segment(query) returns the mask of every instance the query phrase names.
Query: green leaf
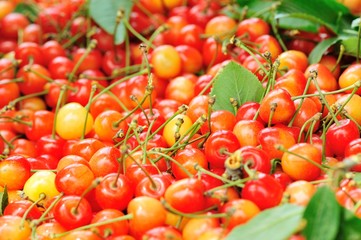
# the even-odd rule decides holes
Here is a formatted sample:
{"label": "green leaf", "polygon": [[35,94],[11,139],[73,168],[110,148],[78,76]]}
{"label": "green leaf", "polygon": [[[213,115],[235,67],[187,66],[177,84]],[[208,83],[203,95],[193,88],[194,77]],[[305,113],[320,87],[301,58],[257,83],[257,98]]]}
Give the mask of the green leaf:
{"label": "green leaf", "polygon": [[264,90],[263,86],[255,75],[248,70],[242,66],[235,62],[231,61],[219,71],[217,75],[215,76],[213,86],[211,91],[211,95],[215,97],[215,103],[213,106],[214,110],[227,110],[235,114],[236,113],[230,101],[231,98],[233,98],[237,101],[239,105],[249,101],[255,101],[259,102],[261,100]]}
{"label": "green leaf", "polygon": [[95,22],[107,32],[112,35],[116,34],[115,35],[115,44],[120,44],[124,42],[126,34],[127,34],[126,29],[123,22],[119,22],[118,26],[116,22],[118,10],[123,10],[125,15],[124,18],[128,19],[133,6],[133,1],[125,0],[106,0],[108,1],[100,0],[90,0],[89,7],[89,11],[90,15]]}
{"label": "green leaf", "polygon": [[14,10],[14,12],[21,13],[28,17],[31,21],[35,21],[36,20],[40,10],[39,9],[36,4],[24,3],[20,3],[18,4],[17,4]]}
{"label": "green leaf", "polygon": [[338,232],[340,221],[341,207],[338,203],[336,199],[335,194],[328,186],[320,187],[311,199],[305,210],[304,214],[304,218],[307,222],[306,226],[303,231],[303,233],[307,240],[334,240],[336,237]]}
{"label": "green leaf", "polygon": [[355,56],[355,58],[358,54],[360,58],[361,55],[359,50],[358,52],[358,46],[360,43],[360,39],[359,41],[358,37],[350,37],[342,40],[342,44],[345,48],[345,54],[348,55]]}
{"label": "green leaf", "polygon": [[310,64],[318,63],[321,59],[321,58],[328,49],[332,46],[341,41],[341,39],[334,37],[336,38],[330,38],[323,41],[317,44],[315,48],[313,49],[308,58]]}
{"label": "green leaf", "polygon": [[248,222],[233,229],[227,237],[226,240],[266,240],[281,240],[286,239],[296,231],[302,219],[304,208],[300,206],[288,204],[286,204],[277,207],[265,210],[260,213]]}
{"label": "green leaf", "polygon": [[355,19],[354,19],[351,24],[352,29],[353,28],[356,28],[360,26],[361,22],[361,18],[360,17]]}
{"label": "green leaf", "polygon": [[297,0],[269,1],[268,0],[238,0],[239,6],[247,6],[247,17],[256,16],[261,17],[269,21],[271,16],[278,16],[280,19],[278,26],[286,29],[297,29],[307,31],[316,30],[315,25],[316,23],[316,27],[320,24],[324,25],[337,34],[345,29],[349,29],[353,17],[347,8],[336,0],[311,0],[313,1]]}
{"label": "green leaf", "polygon": [[339,235],[337,236],[337,240],[361,240],[361,219],[357,217],[354,213],[349,210],[342,208],[341,220],[340,229]]}
{"label": "green leaf", "polygon": [[8,193],[6,185],[5,184],[3,192],[0,192],[0,216],[2,216],[4,212],[4,210],[8,204],[9,203],[8,198]]}

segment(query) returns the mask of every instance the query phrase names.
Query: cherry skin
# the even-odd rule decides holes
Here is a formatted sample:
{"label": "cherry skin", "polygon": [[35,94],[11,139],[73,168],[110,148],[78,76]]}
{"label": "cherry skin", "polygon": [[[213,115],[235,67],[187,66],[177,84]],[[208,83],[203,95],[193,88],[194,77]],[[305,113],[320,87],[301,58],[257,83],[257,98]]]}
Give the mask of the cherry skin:
{"label": "cherry skin", "polygon": [[286,72],[283,76],[279,77],[276,79],[275,88],[282,88],[286,90],[292,96],[298,96],[303,94],[305,89],[307,80],[303,72],[297,69],[290,69],[290,70]]}
{"label": "cherry skin", "polygon": [[[322,159],[322,155],[320,150],[316,147],[308,143],[298,143],[288,149],[288,151],[283,154],[281,161],[281,165],[284,172],[288,175],[294,180],[305,180],[310,181],[314,180],[321,175],[321,168],[317,165],[321,164]],[[308,161],[303,158],[310,159]]]}
{"label": "cherry skin", "polygon": [[268,122],[272,124],[281,123],[288,123],[292,117],[295,112],[295,107],[290,94],[286,90],[282,89],[274,89],[267,94],[262,100],[260,104],[259,113],[260,117],[264,122]]}
{"label": "cherry skin", "polygon": [[[309,65],[305,71],[305,74],[306,78],[312,77],[311,76],[312,72],[316,71],[317,72],[317,76],[315,80],[321,90],[329,91],[333,91],[337,89],[338,87],[337,81],[330,70],[325,66],[325,65],[317,63],[319,64],[313,64]],[[313,93],[317,90],[318,90],[314,82],[312,80],[308,89],[308,93]]]}
{"label": "cherry skin", "polygon": [[129,203],[127,207],[127,213],[133,214],[133,218],[129,220],[129,228],[131,235],[138,239],[147,231],[156,227],[163,226],[166,220],[166,211],[160,201],[156,199],[150,197],[144,196],[139,196],[141,197],[136,197],[132,199]]}
{"label": "cherry skin", "polygon": [[206,200],[204,195],[205,187],[202,181],[198,179],[194,178],[185,178],[175,182],[167,188],[164,196],[167,203],[177,210],[186,213],[190,213],[200,211],[205,208]]}
{"label": "cherry skin", "polygon": [[[129,224],[127,220],[122,220],[124,221],[116,221],[112,223],[102,225],[94,228],[94,231],[100,235],[100,236],[107,237],[107,238],[111,236],[112,237],[124,235],[128,233],[129,228]],[[118,210],[114,209],[105,209],[98,212],[94,215],[92,219],[91,224],[98,223],[111,220],[115,218],[119,218],[124,216],[124,213]]]}
{"label": "cherry skin", "polygon": [[345,149],[346,147],[351,141],[360,137],[360,134],[356,124],[352,120],[348,119],[343,119],[336,123],[332,124],[326,133],[326,141],[327,145],[331,146],[331,150],[335,156],[343,157],[345,153]]}
{"label": "cherry skin", "polygon": [[160,226],[151,229],[145,232],[142,237],[150,240],[161,239],[165,239],[170,238],[176,240],[183,240],[182,235],[180,232],[180,231],[173,227],[169,226]]}
{"label": "cherry skin", "polygon": [[[348,143],[346,147],[344,152],[345,156],[345,158],[361,153],[361,138],[357,138]],[[357,164],[350,169],[353,171],[360,172],[361,170],[361,164]]]}
{"label": "cherry skin", "polygon": [[95,178],[94,174],[89,167],[83,164],[75,163],[69,165],[57,172],[55,180],[55,184],[58,191],[63,193],[67,195],[74,195],[81,196],[90,186]]}
{"label": "cherry skin", "polygon": [[24,156],[19,155],[16,155],[8,157],[0,162],[0,186],[4,187],[5,185],[10,190],[18,190],[22,189],[29,178],[31,174],[30,171],[31,166]]}
{"label": "cherry skin", "polygon": [[10,239],[17,240],[21,240],[30,238],[31,234],[31,229],[30,225],[28,221],[23,221],[22,217],[10,215],[0,216],[0,232],[1,236],[5,236]]}
{"label": "cherry skin", "polygon": [[[184,168],[191,174],[193,175],[197,173],[197,171],[195,168],[196,165],[206,169],[208,168],[208,162],[204,153],[200,150],[196,148],[191,147],[187,147],[187,148],[178,151],[176,155],[174,157],[175,162],[172,162],[171,165],[172,172],[174,175],[176,179],[180,179],[189,177],[183,170],[182,168]],[[183,166],[181,168],[179,165]]]}
{"label": "cherry skin", "polygon": [[235,227],[237,226],[245,223],[251,219],[255,216],[261,211],[259,207],[253,202],[249,200],[245,199],[235,199],[228,202],[222,207],[221,212],[225,213],[232,212],[229,217],[222,218],[222,222],[226,225],[227,229],[231,230]]}
{"label": "cherry skin", "polygon": [[131,185],[130,179],[121,173],[118,177],[117,173],[110,173],[103,178],[100,184],[96,187],[95,192],[95,198],[100,207],[103,209],[111,208],[120,210],[121,211],[127,208],[128,204],[132,200],[134,192]]}
{"label": "cherry skin", "polygon": [[172,183],[170,178],[166,175],[162,174],[156,174],[151,176],[151,178],[146,177],[141,180],[140,181],[137,185],[135,189],[135,195],[136,197],[141,196],[146,196],[158,199],[160,199],[165,196],[164,195],[166,190],[171,184]]}
{"label": "cherry skin", "polygon": [[182,69],[181,59],[178,52],[177,51],[173,46],[169,45],[163,45],[158,47],[152,52],[150,62],[153,66],[154,74],[159,77],[169,79],[175,77],[179,75]]}
{"label": "cherry skin", "polygon": [[0,23],[1,27],[1,33],[3,37],[11,38],[12,39],[17,39],[18,37],[18,32],[22,30],[31,23],[29,21],[24,14],[18,13],[13,12],[8,14],[2,18]]}
{"label": "cherry skin", "polygon": [[33,202],[29,200],[18,200],[20,201],[15,201],[10,203],[5,207],[3,215],[12,215],[16,216],[23,217],[27,210],[31,207],[32,207],[30,211],[27,214],[26,219],[30,219],[30,220],[34,219],[38,219],[41,217],[42,213],[38,207],[36,206],[32,206],[33,204]]}
{"label": "cherry skin", "polygon": [[281,145],[285,148],[287,149],[295,144],[296,142],[294,135],[287,130],[282,128],[276,127],[268,127],[263,129],[259,132],[258,139],[259,142],[262,147],[262,149],[266,151],[272,159],[273,158],[281,158],[283,154],[283,152],[277,149],[277,145]]}
{"label": "cherry skin", "polygon": [[92,211],[91,206],[85,198],[81,198],[80,196],[69,195],[61,198],[59,202],[57,202],[53,209],[54,219],[67,229],[69,230],[86,225],[90,223],[92,219]]}
{"label": "cherry skin", "polygon": [[106,147],[101,148],[95,152],[92,156],[89,161],[89,164],[90,168],[94,174],[95,177],[103,177],[110,173],[114,173],[118,172],[119,169],[122,169],[122,166],[120,162],[121,157],[121,153],[119,149],[115,147],[109,146],[104,146]]}
{"label": "cherry skin", "polygon": [[242,190],[242,198],[247,199],[253,202],[262,210],[274,207],[280,204],[283,194],[283,188],[281,184],[271,176],[267,174],[261,173],[257,173],[256,178],[252,180],[246,182],[244,187]]}
{"label": "cherry skin", "polygon": [[270,28],[267,22],[260,18],[248,18],[239,22],[237,27],[236,36],[243,38],[250,39],[248,40],[252,41],[256,40],[259,37],[263,35],[271,33],[270,32]]}
{"label": "cherry skin", "polygon": [[235,125],[233,129],[233,132],[236,136],[239,142],[241,147],[246,146],[257,146],[259,145],[258,136],[259,132],[263,129],[264,129],[264,125],[258,121],[256,120],[239,120]]}
{"label": "cherry skin", "polygon": [[189,104],[189,103],[195,96],[195,91],[194,93],[195,87],[195,83],[189,78],[184,76],[180,76],[170,80],[168,85],[166,86],[165,93],[165,98],[175,100],[183,104]]}
{"label": "cherry skin", "polygon": [[232,131],[236,123],[236,118],[234,114],[227,110],[215,110],[211,113],[209,122],[205,122],[202,126],[200,131],[204,134],[208,132],[214,132],[222,130]]}
{"label": "cherry skin", "polygon": [[226,152],[231,153],[235,151],[240,148],[240,144],[235,134],[232,131],[222,130],[210,134],[208,138],[205,143],[204,149],[206,158],[209,163],[211,168],[225,168],[224,163],[228,156]]}
{"label": "cherry skin", "polygon": [[20,83],[19,84],[20,92],[26,95],[43,91],[45,85],[48,81],[49,80],[46,78],[50,78],[50,73],[46,68],[41,65],[35,63],[30,66],[31,65],[26,65],[19,70],[16,77],[20,77],[24,80]]}

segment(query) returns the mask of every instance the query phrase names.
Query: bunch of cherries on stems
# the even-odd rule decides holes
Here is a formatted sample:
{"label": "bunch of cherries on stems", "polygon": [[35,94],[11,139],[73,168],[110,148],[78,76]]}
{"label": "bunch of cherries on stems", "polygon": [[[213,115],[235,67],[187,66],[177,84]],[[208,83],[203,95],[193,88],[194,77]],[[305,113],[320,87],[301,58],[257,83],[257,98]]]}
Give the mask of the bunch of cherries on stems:
{"label": "bunch of cherries on stems", "polygon": [[[309,64],[307,57],[317,43],[333,36],[325,27],[320,28],[318,33],[298,32],[279,30],[286,40],[282,41],[275,36],[270,25],[260,18],[233,18],[225,14],[225,10],[236,11],[230,0],[174,0],[140,0],[135,2],[128,19],[121,15],[127,34],[124,44],[114,45],[114,36],[103,29],[87,15],[89,2],[82,0],[48,1],[37,0],[30,3],[37,9],[37,14],[26,14],[13,11],[22,1],[0,1],[0,153],[0,190],[1,194],[0,239],[24,240],[29,239],[88,239],[126,240],[137,239],[225,239],[232,229],[245,223],[264,210],[286,203],[306,206],[318,187],[329,182],[329,169],[349,170],[335,186],[335,194],[340,204],[361,218],[361,208],[353,209],[361,199],[361,190],[349,173],[361,171],[361,163],[357,154],[361,153],[360,127],[361,123],[361,64],[354,58],[334,55],[332,49],[321,58],[320,63]],[[214,79],[221,69],[232,61],[253,72],[266,90],[260,102],[250,101],[243,104],[232,101],[236,114],[226,110],[213,109],[218,97],[211,94]],[[300,234],[295,233],[289,239],[305,239]]]}

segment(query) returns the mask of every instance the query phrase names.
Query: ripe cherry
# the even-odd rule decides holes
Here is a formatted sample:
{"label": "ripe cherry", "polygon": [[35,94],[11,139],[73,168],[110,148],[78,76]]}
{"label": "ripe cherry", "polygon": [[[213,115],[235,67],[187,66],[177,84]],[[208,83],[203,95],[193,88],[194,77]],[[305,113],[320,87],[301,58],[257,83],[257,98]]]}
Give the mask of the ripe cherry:
{"label": "ripe cherry", "polygon": [[5,158],[4,160],[0,161],[0,186],[4,187],[5,185],[10,190],[21,190],[31,175],[30,170],[31,167],[30,164],[24,156],[19,155],[16,155]]}
{"label": "ripe cherry", "polygon": [[205,209],[206,203],[206,199],[204,195],[205,188],[204,184],[201,180],[194,178],[183,178],[185,179],[178,180],[170,185],[167,189],[164,197],[166,201],[170,206],[179,211],[186,213],[190,213],[200,211]]}
{"label": "ripe cherry", "polygon": [[289,148],[288,151],[283,154],[281,161],[281,165],[284,172],[288,175],[294,180],[304,180],[311,181],[316,179],[321,175],[321,170],[320,165],[322,161],[322,155],[320,150],[316,147],[308,143],[298,143]]}
{"label": "ripe cherry", "polygon": [[230,153],[234,153],[233,152],[240,148],[240,144],[236,136],[232,131],[225,130],[221,130],[210,134],[208,138],[205,143],[204,149],[206,157],[209,163],[211,168],[225,168],[224,164]]}
{"label": "ripe cherry", "polygon": [[53,209],[54,219],[58,222],[64,227],[69,230],[77,228],[86,225],[90,223],[92,219],[92,211],[91,206],[85,198],[81,198],[80,196],[69,195],[61,198],[56,204]]}
{"label": "ripe cherry", "polygon": [[259,113],[260,117],[264,122],[268,122],[269,124],[284,123],[288,123],[291,119],[296,110],[290,94],[286,90],[282,89],[275,89],[270,91],[262,100],[260,104]]}
{"label": "ripe cherry", "polygon": [[271,176],[267,174],[261,173],[257,173],[254,179],[246,182],[242,190],[242,195],[241,193],[243,199],[247,199],[253,202],[262,210],[274,207],[280,204],[283,196],[283,188],[281,184]]}
{"label": "ripe cherry", "polygon": [[335,156],[342,157],[344,156],[346,147],[351,141],[360,137],[360,134],[357,125],[352,120],[348,119],[342,119],[337,123],[335,123],[330,126],[326,133],[326,144],[330,146],[332,151]]}

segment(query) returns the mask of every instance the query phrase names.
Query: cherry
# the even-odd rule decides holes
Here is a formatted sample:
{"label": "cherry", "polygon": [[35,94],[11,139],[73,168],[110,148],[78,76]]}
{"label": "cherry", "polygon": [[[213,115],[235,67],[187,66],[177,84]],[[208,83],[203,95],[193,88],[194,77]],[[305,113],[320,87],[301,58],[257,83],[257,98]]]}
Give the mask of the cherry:
{"label": "cherry", "polygon": [[107,175],[107,174],[114,173],[118,172],[119,169],[122,169],[122,166],[120,162],[121,157],[121,153],[119,149],[115,147],[110,146],[106,146],[102,148],[101,148],[95,152],[92,156],[89,161],[89,165],[91,170],[95,177],[103,177]]}
{"label": "cherry", "polygon": [[179,45],[186,45],[194,48],[201,52],[202,49],[204,40],[200,37],[204,33],[204,29],[198,25],[194,24],[187,24],[180,29],[179,37],[178,42],[179,40]]}
{"label": "cherry", "polygon": [[298,180],[291,183],[287,186],[285,190],[285,194],[288,198],[289,199],[289,203],[303,206],[307,206],[308,203],[317,189],[316,186],[309,182],[304,180]]}
{"label": "cherry", "polygon": [[151,229],[145,232],[142,237],[151,240],[153,240],[161,238],[162,239],[170,238],[176,240],[182,240],[183,238],[181,233],[180,232],[180,231],[173,227],[169,226],[160,226]]}
{"label": "cherry", "polygon": [[240,144],[236,136],[232,131],[226,130],[221,130],[210,134],[208,138],[205,143],[204,149],[206,158],[209,163],[211,168],[225,168],[224,164],[230,153],[234,153],[233,152],[240,148]]}
{"label": "cherry", "polygon": [[[171,163],[171,166],[172,172],[176,179],[180,179],[189,177],[188,172],[192,175],[196,174],[197,170],[195,168],[196,164],[197,165],[203,168],[208,168],[208,162],[204,153],[200,150],[196,148],[191,147],[187,147],[187,148],[177,151],[177,153],[174,157],[175,161]],[[184,167],[187,171],[187,174],[183,169]]]}
{"label": "cherry", "polygon": [[241,38],[245,38],[251,40],[249,41],[253,41],[255,40],[259,37],[270,33],[270,27],[268,23],[263,20],[264,19],[253,17],[255,18],[247,18],[239,22],[237,26],[236,36]]}
{"label": "cherry", "polygon": [[[129,224],[127,220],[124,220],[120,221],[115,221],[112,223],[110,223],[95,227],[94,230],[97,234],[101,236],[106,238],[119,236],[127,234],[129,229]],[[91,224],[100,223],[107,221],[108,221],[125,216],[124,213],[118,210],[114,209],[103,209],[105,210],[101,210],[94,215],[91,221]]]}
{"label": "cherry", "polygon": [[29,200],[18,200],[20,201],[15,201],[10,203],[5,207],[3,215],[11,215],[16,216],[23,217],[26,212],[31,208],[31,210],[27,213],[26,218],[31,220],[35,219],[39,219],[41,217],[42,213],[41,211],[37,206],[33,205],[33,202]]}
{"label": "cherry", "polygon": [[111,208],[120,210],[121,211],[126,209],[129,203],[133,198],[134,191],[133,190],[129,178],[122,174],[118,175],[117,173],[110,173],[103,177],[101,182],[95,189],[95,198],[100,207],[103,209]]}
{"label": "cherry", "polygon": [[95,178],[94,174],[89,167],[83,164],[77,163],[73,163],[63,168],[57,172],[55,180],[55,184],[58,191],[62,192],[66,195],[74,195],[81,196],[89,187],[92,183]]}
{"label": "cherry", "polygon": [[258,135],[263,128],[264,130],[264,125],[258,121],[256,120],[239,120],[235,125],[233,129],[233,132],[237,138],[241,147],[246,146],[258,146],[259,144]]}
{"label": "cherry", "polygon": [[8,38],[13,39],[17,39],[18,37],[18,32],[25,29],[25,27],[29,25],[30,21],[26,18],[26,16],[20,13],[12,12],[3,17],[0,22],[2,36]]}
{"label": "cherry", "polygon": [[18,155],[13,155],[15,156],[10,156],[1,161],[0,162],[0,186],[4,187],[5,185],[10,190],[20,190],[22,189],[29,178],[31,174],[30,171],[31,167],[30,164],[24,156]]}
{"label": "cherry", "polygon": [[17,240],[21,240],[30,238],[31,234],[31,229],[30,225],[28,221],[23,221],[23,218],[18,216],[9,215],[5,215],[0,217],[0,232],[1,236],[5,236],[10,239]]}
{"label": "cherry", "polygon": [[330,148],[332,152],[335,156],[342,157],[344,156],[346,147],[351,141],[360,137],[360,134],[356,124],[352,120],[348,119],[341,119],[338,123],[334,123],[330,126],[326,132],[326,144],[331,147]]}
{"label": "cherry", "polygon": [[146,196],[158,199],[160,199],[165,196],[164,195],[166,190],[171,184],[171,179],[169,176],[162,174],[154,174],[150,177],[145,177],[141,180],[140,180],[136,186],[135,191],[135,195],[136,197],[141,196]]}
{"label": "cherry", "polygon": [[23,78],[23,82],[18,83],[21,93],[26,95],[43,91],[45,85],[48,81],[50,77],[50,73],[46,68],[41,65],[35,63],[31,65],[26,65],[21,68],[20,69],[17,74],[17,77]]}
{"label": "cherry", "polygon": [[251,200],[245,199],[236,199],[226,202],[221,210],[221,212],[230,214],[228,216],[221,219],[222,223],[230,230],[237,226],[245,223],[251,219],[255,216],[261,211],[259,207],[253,202]]}
{"label": "cherry", "polygon": [[92,219],[92,211],[91,207],[89,203],[85,198],[81,198],[80,196],[69,195],[63,197],[57,202],[52,211],[54,216],[54,219],[58,222],[64,227],[69,230],[77,228],[86,225],[90,223]]}
{"label": "cherry", "polygon": [[44,60],[42,54],[43,54],[42,49],[39,45],[39,44],[32,42],[24,42],[20,44],[19,44],[15,51],[15,58],[19,60],[20,60],[20,65],[21,67],[26,65],[30,63],[31,60],[33,64],[34,63],[41,65],[44,65]]}
{"label": "cherry", "polygon": [[193,82],[191,78],[184,76],[178,76],[178,77],[171,79],[166,87],[165,92],[165,98],[170,99],[176,100],[182,104],[189,104],[189,103],[195,96],[195,82]]}
{"label": "cherry", "polygon": [[246,182],[241,194],[243,199],[249,200],[253,202],[262,210],[274,207],[280,204],[283,194],[283,188],[281,184],[275,179],[271,176],[267,174],[261,173],[257,173],[254,179]]}
{"label": "cherry", "polygon": [[268,122],[269,124],[284,123],[288,123],[291,119],[296,110],[290,94],[284,89],[280,88],[281,89],[275,89],[270,91],[262,100],[260,104],[259,113],[260,117],[264,122]]}
{"label": "cherry", "polygon": [[182,69],[182,65],[181,58],[175,47],[174,47],[170,45],[161,45],[163,46],[159,46],[152,51],[150,61],[153,67],[154,74],[159,77],[169,79],[175,77],[179,75]]}
{"label": "cherry", "polygon": [[140,196],[132,199],[129,203],[127,209],[127,213],[133,214],[133,218],[129,220],[129,228],[131,235],[138,239],[149,230],[164,225],[166,220],[166,211],[160,201],[154,198],[149,197],[145,196]]}
{"label": "cherry", "polygon": [[15,78],[16,63],[10,59],[6,58],[1,58],[0,61],[0,79],[10,79]]}
{"label": "cherry", "polygon": [[[220,223],[219,219],[215,218],[210,218],[211,214],[212,213],[206,213],[204,217],[198,218],[191,218],[185,225],[183,229],[182,235],[184,240],[199,239],[199,236],[215,228],[216,228],[220,227]],[[209,216],[206,215],[210,214],[209,215]]]}
{"label": "cherry", "polygon": [[317,90],[318,90],[314,82],[315,80],[321,90],[329,91],[333,91],[337,89],[338,86],[336,78],[333,75],[331,71],[325,65],[318,63],[317,64],[313,64],[309,65],[305,71],[305,74],[306,78],[309,78],[313,72],[317,72],[316,78],[310,82],[310,85],[308,89],[308,93],[313,93]]}
{"label": "cherry", "polygon": [[164,197],[167,203],[173,208],[181,212],[186,213],[190,213],[199,211],[204,210],[206,202],[206,198],[203,194],[205,189],[205,187],[202,181],[198,179],[194,178],[183,178],[185,179],[178,180],[173,183],[167,189]]}

